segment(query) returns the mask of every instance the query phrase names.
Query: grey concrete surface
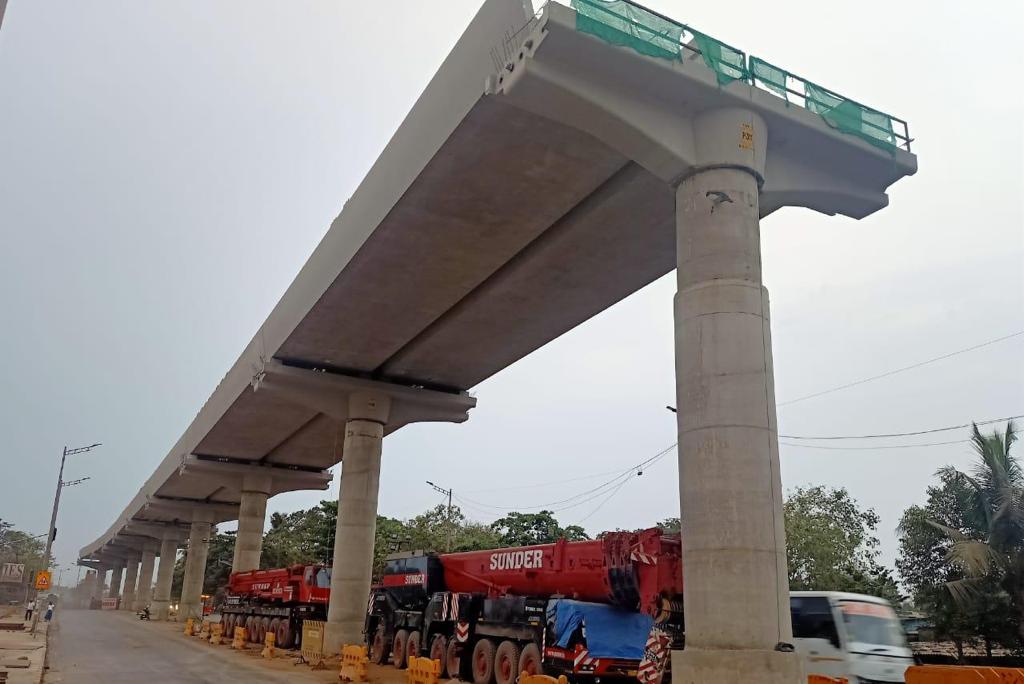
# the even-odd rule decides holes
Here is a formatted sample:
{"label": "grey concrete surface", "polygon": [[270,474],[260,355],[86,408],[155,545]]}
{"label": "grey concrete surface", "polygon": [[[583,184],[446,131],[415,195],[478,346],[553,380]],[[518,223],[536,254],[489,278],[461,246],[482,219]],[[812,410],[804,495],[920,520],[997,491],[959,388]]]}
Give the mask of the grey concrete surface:
{"label": "grey concrete surface", "polygon": [[316,681],[300,670],[283,674],[269,670],[258,661],[232,651],[226,647],[214,647],[181,636],[179,631],[166,625],[141,622],[131,614],[118,611],[98,611],[68,610],[59,614],[55,629],[51,630],[48,660],[49,669],[43,681],[47,684],[137,683],[184,684],[239,682],[254,682],[258,683]]}

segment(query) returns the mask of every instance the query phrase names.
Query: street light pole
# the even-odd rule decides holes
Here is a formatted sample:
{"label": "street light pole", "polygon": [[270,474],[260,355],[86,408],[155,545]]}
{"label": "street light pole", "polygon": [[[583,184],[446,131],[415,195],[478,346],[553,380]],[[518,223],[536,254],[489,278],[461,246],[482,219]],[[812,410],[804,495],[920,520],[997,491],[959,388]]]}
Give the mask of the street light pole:
{"label": "street light pole", "polygon": [[448,499],[447,510],[448,528],[446,546],[446,551],[450,552],[452,549],[454,526],[454,522],[452,518],[452,497],[453,491],[451,488],[447,489],[441,487],[430,481],[425,482],[440,493],[447,495]]}
{"label": "street light pole", "polygon": [[[66,446],[64,447],[58,475],[58,480],[51,515],[50,525],[45,550],[43,562],[43,570],[49,570],[51,563],[51,552],[56,533],[56,523],[62,487],[69,483],[63,482],[63,473],[67,456],[87,452],[101,445],[99,442],[88,446],[70,449]],[[38,610],[33,613],[32,631],[34,635],[38,618]]]}

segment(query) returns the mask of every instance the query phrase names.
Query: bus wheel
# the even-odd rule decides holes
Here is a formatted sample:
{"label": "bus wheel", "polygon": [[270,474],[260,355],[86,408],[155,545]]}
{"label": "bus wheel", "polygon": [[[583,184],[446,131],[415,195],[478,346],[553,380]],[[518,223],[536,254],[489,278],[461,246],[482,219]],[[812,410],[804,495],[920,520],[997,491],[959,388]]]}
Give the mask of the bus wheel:
{"label": "bus wheel", "polygon": [[408,630],[400,629],[395,634],[392,646],[392,664],[399,669],[404,669],[406,665],[407,648],[408,638]]}
{"label": "bus wheel", "polygon": [[408,663],[410,659],[416,657],[420,657],[420,631],[412,631],[409,635],[407,643],[407,656],[406,660]]}
{"label": "bus wheel", "polygon": [[523,649],[520,655],[517,670],[520,673],[525,672],[530,675],[536,675],[543,674],[543,669],[541,656],[539,647],[534,643],[529,643]]}
{"label": "bus wheel", "polygon": [[495,657],[494,673],[497,684],[515,684],[519,674],[517,669],[520,655],[520,651],[518,645],[514,642],[506,640],[498,646]]}
{"label": "bus wheel", "polygon": [[376,630],[372,641],[369,655],[370,662],[377,664],[382,664],[386,661],[387,653],[387,649],[385,643],[385,628],[382,624]]}
{"label": "bus wheel", "polygon": [[445,655],[445,660],[447,667],[449,677],[453,679],[458,679],[460,671],[460,665],[459,644],[454,638],[448,642]]}
{"label": "bus wheel", "polygon": [[482,638],[475,644],[472,654],[472,674],[474,684],[494,684],[495,664],[495,654],[496,648],[494,644],[490,639]]}
{"label": "bus wheel", "polygon": [[[441,663],[441,668],[440,677],[443,678],[450,675],[446,675],[447,667],[447,641],[443,634],[436,634],[431,642],[428,659],[437,660]],[[449,676],[454,677],[458,676],[457,671]]]}

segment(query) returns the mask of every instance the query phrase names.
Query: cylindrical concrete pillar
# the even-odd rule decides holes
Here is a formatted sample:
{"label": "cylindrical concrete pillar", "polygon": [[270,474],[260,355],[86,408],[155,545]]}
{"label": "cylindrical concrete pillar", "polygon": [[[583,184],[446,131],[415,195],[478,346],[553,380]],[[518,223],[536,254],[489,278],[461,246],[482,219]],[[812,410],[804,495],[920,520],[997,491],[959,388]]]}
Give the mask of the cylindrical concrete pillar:
{"label": "cylindrical concrete pillar", "polygon": [[349,401],[349,419],[345,427],[337,522],[331,581],[331,593],[324,639],[325,652],[338,652],[343,645],[362,643],[367,600],[371,583],[381,462],[383,429],[390,410],[389,397],[353,394]]}
{"label": "cylindrical concrete pillar", "polygon": [[246,475],[243,479],[239,512],[238,526],[236,535],[232,567],[232,572],[240,572],[257,569],[260,565],[267,501],[271,488],[271,477],[267,475]]}
{"label": "cylindrical concrete pillar", "polygon": [[111,580],[110,586],[107,594],[107,598],[120,598],[121,587],[125,565],[123,562],[117,562],[112,569]]}
{"label": "cylindrical concrete pillar", "polygon": [[158,547],[155,542],[146,542],[143,548],[142,554],[134,609],[140,611],[152,603],[152,589],[153,575],[156,555]]}
{"label": "cylindrical concrete pillar", "polygon": [[212,526],[210,514],[197,511],[194,515],[191,527],[178,614],[180,619],[186,619],[190,617],[202,617],[202,602],[201,598],[205,575]]}
{"label": "cylindrical concrete pillar", "polygon": [[169,616],[170,596],[173,578],[173,573],[176,560],[178,541],[177,532],[167,532],[160,546],[160,558],[152,603],[152,620],[167,620]]}
{"label": "cylindrical concrete pillar", "polygon": [[[683,555],[685,562],[684,610],[687,648],[673,658],[673,680],[687,684],[755,681],[768,683],[800,681],[799,661],[791,651],[791,631],[767,291],[762,287],[757,177],[745,168],[709,168],[683,180],[676,192],[678,283],[675,305],[678,446]],[[744,145],[740,132],[754,130],[754,125],[736,122],[734,144]]]}
{"label": "cylindrical concrete pillar", "polygon": [[96,594],[97,578],[98,574],[96,570],[87,570],[82,582],[80,593],[81,607],[88,610],[91,606],[92,597]]}
{"label": "cylindrical concrete pillar", "polygon": [[94,598],[100,600],[106,597],[107,595],[109,585],[108,578],[108,574],[110,571],[110,565],[101,565],[97,571],[97,582],[94,593]]}
{"label": "cylindrical concrete pillar", "polygon": [[133,610],[135,605],[136,589],[138,579],[139,561],[137,558],[128,560],[120,606],[121,610]]}

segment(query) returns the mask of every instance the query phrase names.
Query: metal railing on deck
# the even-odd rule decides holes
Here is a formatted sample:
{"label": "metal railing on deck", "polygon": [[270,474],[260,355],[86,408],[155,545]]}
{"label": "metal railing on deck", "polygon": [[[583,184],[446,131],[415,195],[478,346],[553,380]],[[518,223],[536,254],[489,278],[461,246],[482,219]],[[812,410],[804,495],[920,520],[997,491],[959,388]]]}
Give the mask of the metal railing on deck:
{"label": "metal railing on deck", "polygon": [[911,139],[907,122],[839,94],[753,56],[748,56],[742,51],[631,0],[570,0],[570,5],[577,13],[576,28],[613,44],[629,47],[648,56],[681,60],[684,49],[701,56],[706,66],[714,72],[720,86],[739,80],[782,98],[787,102],[818,114],[832,127],[861,139],[877,147],[891,151],[900,148],[910,151]]}

